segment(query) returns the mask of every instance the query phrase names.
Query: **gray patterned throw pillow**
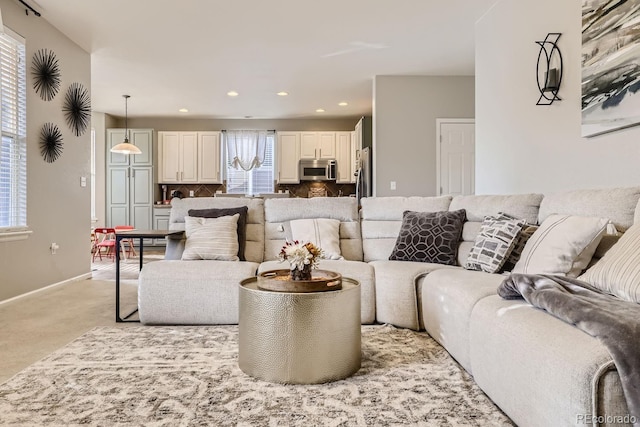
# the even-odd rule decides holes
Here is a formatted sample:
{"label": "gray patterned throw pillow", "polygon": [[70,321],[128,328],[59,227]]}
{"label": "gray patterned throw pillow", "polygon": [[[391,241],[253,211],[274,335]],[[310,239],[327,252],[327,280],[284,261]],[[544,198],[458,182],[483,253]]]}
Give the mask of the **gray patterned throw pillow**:
{"label": "gray patterned throw pillow", "polygon": [[463,209],[455,211],[425,212],[404,211],[402,226],[389,260],[394,260],[435,263],[449,265],[456,265],[456,256],[464,222],[466,218],[466,211]]}
{"label": "gray patterned throw pillow", "polygon": [[496,216],[486,216],[483,222],[479,233],[475,240],[474,246],[471,251],[464,266],[465,269],[481,271],[489,273],[496,273],[504,265],[515,246],[519,235],[526,222],[520,219],[515,219],[501,213]]}

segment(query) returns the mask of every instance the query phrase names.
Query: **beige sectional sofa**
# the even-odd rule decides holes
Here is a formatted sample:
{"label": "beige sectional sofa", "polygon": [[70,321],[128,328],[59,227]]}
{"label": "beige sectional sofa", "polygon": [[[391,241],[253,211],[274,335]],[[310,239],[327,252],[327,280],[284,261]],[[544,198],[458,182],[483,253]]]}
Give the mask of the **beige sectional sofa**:
{"label": "beige sectional sofa", "polygon": [[[287,267],[275,260],[286,238],[286,221],[303,218],[332,218],[340,221],[340,247],[345,260],[322,260],[321,268],[336,271],[361,281],[362,323],[389,323],[398,327],[425,330],[437,341],[471,374],[482,389],[513,421],[522,426],[579,425],[586,415],[623,415],[628,412],[617,372],[608,351],[598,340],[520,300],[503,300],[495,293],[505,275],[466,270],[462,267],[470,251],[485,216],[502,212],[538,224],[553,213],[608,218],[621,232],[640,220],[640,187],[577,191],[549,195],[533,194],[498,196],[388,197],[363,199],[360,212],[353,198],[279,199],[244,199],[202,198],[175,200],[172,207],[170,229],[184,229],[184,217],[190,208],[248,206],[247,261],[179,261],[184,241],[169,241],[166,260],[147,264],[140,274],[139,305],[141,322],[148,324],[214,324],[237,323],[237,289],[239,280],[262,271]],[[467,216],[458,250],[458,266],[388,260],[402,223],[402,215],[405,210],[424,212],[452,211],[464,208]],[[611,242],[603,240],[595,255],[600,257]]]}

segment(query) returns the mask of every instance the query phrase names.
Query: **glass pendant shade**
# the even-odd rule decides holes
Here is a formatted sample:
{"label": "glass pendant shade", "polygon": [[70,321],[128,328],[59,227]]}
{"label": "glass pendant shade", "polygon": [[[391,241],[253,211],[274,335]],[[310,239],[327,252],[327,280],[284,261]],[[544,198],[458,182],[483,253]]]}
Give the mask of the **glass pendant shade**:
{"label": "glass pendant shade", "polygon": [[141,150],[133,144],[129,142],[128,135],[128,119],[127,102],[130,95],[122,95],[125,99],[125,134],[124,141],[116,145],[109,150],[114,153],[118,153],[127,155],[134,154],[142,154]]}

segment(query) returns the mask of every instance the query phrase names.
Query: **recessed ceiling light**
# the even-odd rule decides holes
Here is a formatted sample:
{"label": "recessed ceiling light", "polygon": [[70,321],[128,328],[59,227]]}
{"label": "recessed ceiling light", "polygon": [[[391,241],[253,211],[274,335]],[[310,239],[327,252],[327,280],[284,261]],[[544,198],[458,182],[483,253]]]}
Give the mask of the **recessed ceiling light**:
{"label": "recessed ceiling light", "polygon": [[288,96],[289,93],[285,91],[281,91],[276,94],[279,96]]}
{"label": "recessed ceiling light", "polygon": [[235,91],[231,91],[227,92],[227,95],[231,97],[235,97],[239,95],[239,93]]}
{"label": "recessed ceiling light", "polygon": [[343,107],[348,105],[348,103],[346,102],[341,102],[337,105],[342,106],[343,106]]}
{"label": "recessed ceiling light", "polygon": [[320,108],[315,110],[317,111],[315,112],[320,113],[324,113],[325,111],[324,109]]}
{"label": "recessed ceiling light", "polygon": [[184,108],[180,108],[178,111],[181,113],[188,113],[189,111],[188,109]]}

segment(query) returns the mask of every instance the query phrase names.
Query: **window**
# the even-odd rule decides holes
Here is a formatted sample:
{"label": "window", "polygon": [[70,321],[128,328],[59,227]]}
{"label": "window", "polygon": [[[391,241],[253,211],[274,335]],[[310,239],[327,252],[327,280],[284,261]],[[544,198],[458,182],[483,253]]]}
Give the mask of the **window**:
{"label": "window", "polygon": [[225,156],[226,160],[226,193],[239,194],[256,195],[266,193],[274,193],[274,160],[275,132],[268,132],[266,140],[265,161],[259,167],[255,167],[247,172],[242,169],[236,169],[232,166],[228,156]]}
{"label": "window", "polygon": [[5,32],[0,34],[0,93],[1,111],[0,115],[1,129],[0,162],[0,239],[24,238],[27,232],[27,225],[26,144],[26,95],[25,46],[24,39],[5,27]]}

